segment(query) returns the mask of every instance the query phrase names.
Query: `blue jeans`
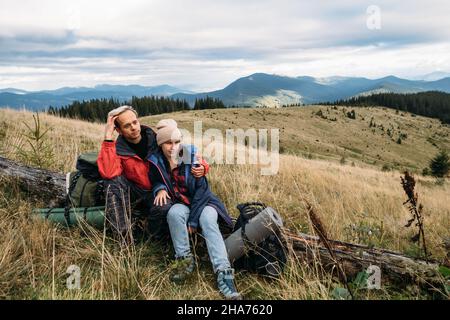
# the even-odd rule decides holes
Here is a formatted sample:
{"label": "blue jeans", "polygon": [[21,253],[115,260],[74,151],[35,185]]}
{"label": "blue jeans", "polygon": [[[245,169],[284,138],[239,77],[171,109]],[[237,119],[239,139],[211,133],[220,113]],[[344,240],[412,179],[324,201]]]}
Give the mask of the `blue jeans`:
{"label": "blue jeans", "polygon": [[[205,238],[208,251],[213,267],[214,272],[230,268],[230,264],[227,253],[226,247],[218,225],[218,215],[217,210],[210,206],[206,206],[200,215],[199,222],[204,238]],[[192,256],[190,247],[189,236],[187,226],[187,221],[189,217],[190,209],[188,206],[180,203],[175,203],[170,209],[167,214],[167,219],[173,244],[175,251],[175,257],[178,258]]]}

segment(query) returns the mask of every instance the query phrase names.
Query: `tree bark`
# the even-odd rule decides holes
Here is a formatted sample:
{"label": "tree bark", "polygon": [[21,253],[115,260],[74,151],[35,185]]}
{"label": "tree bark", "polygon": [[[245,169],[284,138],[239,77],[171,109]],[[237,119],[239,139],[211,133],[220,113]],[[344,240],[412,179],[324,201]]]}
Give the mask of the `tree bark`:
{"label": "tree bark", "polygon": [[34,168],[19,164],[11,160],[1,157],[0,158],[0,174],[9,178],[17,181],[21,190],[27,194],[33,199],[43,201],[47,207],[59,207],[64,205],[65,197],[65,175],[63,174],[41,169]]}
{"label": "tree bark", "polygon": [[[416,284],[421,287],[442,289],[443,280],[439,273],[438,269],[439,265],[434,261],[427,262],[421,259],[412,258],[398,252],[356,244],[333,240],[328,240],[335,255],[342,265],[345,273],[349,279],[354,278],[359,272],[364,271],[371,265],[379,267],[381,272],[381,279],[382,283],[386,281],[400,285]],[[335,264],[328,251],[318,237],[302,233],[296,234],[286,231],[285,234],[295,253],[302,261],[306,261],[311,264],[319,261],[321,266],[326,270],[336,269]]]}

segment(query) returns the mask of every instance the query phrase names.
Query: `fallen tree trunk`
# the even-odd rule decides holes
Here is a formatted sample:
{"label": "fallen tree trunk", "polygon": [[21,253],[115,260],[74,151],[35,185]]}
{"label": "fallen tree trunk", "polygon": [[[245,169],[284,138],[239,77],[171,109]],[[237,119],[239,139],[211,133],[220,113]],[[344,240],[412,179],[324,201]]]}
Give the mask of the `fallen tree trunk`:
{"label": "fallen tree trunk", "polygon": [[[367,269],[371,264],[380,268],[382,281],[387,280],[405,284],[414,283],[423,286],[440,288],[442,284],[442,279],[439,274],[437,264],[418,259],[414,259],[397,252],[355,244],[332,240],[329,240],[334,254],[341,263],[345,273],[349,278],[353,278],[358,273]],[[12,178],[17,179],[21,188],[31,197],[45,202],[47,207],[62,207],[65,199],[65,175],[46,170],[33,168],[17,164],[13,161],[0,157],[0,174]],[[324,269],[336,269],[335,263],[326,247],[320,241],[318,237],[302,233],[296,234],[286,231],[287,240],[291,243],[293,250],[301,260],[311,264],[319,262]]]}
{"label": "fallen tree trunk", "polygon": [[65,175],[47,170],[30,167],[18,164],[15,162],[0,156],[0,174],[18,181],[20,189],[34,199],[43,201],[48,207],[58,207],[63,206],[65,199]]}
{"label": "fallen tree trunk", "polygon": [[[393,283],[406,285],[409,284],[416,284],[422,287],[431,288],[442,288],[443,280],[438,270],[439,265],[433,261],[427,262],[424,260],[408,257],[398,252],[376,248],[371,248],[367,246],[332,240],[328,240],[330,243],[334,254],[341,264],[347,277],[354,278],[360,271],[366,271],[369,266],[376,266],[381,270],[381,282],[389,281]],[[311,264],[319,262],[321,266],[328,271],[332,269],[336,269],[335,263],[326,247],[321,242],[319,237],[309,235],[304,233],[294,234],[287,231],[285,233],[295,253],[301,260]]]}

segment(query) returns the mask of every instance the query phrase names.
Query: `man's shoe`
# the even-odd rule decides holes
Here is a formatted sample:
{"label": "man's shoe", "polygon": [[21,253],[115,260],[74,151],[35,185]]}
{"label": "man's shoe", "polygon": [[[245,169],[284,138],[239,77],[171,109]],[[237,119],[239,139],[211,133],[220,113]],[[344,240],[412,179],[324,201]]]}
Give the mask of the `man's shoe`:
{"label": "man's shoe", "polygon": [[218,287],[219,290],[224,297],[229,300],[241,300],[242,296],[238,293],[234,284],[234,269],[230,268],[229,269],[221,270],[218,271],[217,283]]}
{"label": "man's shoe", "polygon": [[171,280],[176,283],[181,283],[187,280],[188,277],[192,274],[195,269],[195,260],[193,256],[189,256],[185,257],[177,258],[174,262],[172,266],[173,272],[172,270]]}

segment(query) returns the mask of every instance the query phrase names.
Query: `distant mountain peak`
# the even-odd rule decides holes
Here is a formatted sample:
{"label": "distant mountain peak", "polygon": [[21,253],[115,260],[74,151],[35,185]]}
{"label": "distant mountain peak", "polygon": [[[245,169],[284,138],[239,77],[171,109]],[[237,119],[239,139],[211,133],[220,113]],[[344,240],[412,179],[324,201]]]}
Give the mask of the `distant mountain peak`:
{"label": "distant mountain peak", "polygon": [[392,75],[387,75],[389,76],[386,76],[380,79],[381,80],[404,80],[396,76]]}

